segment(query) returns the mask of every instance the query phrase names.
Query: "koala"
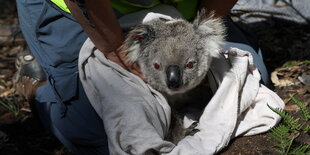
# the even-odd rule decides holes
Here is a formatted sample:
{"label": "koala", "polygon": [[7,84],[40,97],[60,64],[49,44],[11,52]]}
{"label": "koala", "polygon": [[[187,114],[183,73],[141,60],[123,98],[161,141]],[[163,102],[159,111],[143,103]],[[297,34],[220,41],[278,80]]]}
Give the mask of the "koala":
{"label": "koala", "polygon": [[221,19],[214,17],[213,13],[207,14],[203,11],[197,15],[196,19],[191,22],[181,19],[174,19],[158,18],[139,25],[133,28],[128,34],[126,38],[125,43],[128,49],[128,53],[127,58],[129,62],[137,62],[139,65],[147,83],[160,92],[167,98],[168,102],[172,109],[171,124],[170,130],[166,139],[176,143],[187,135],[192,135],[199,130],[195,129],[198,123],[194,123],[188,128],[183,127],[183,120],[178,109],[182,109],[186,103],[190,105],[197,100],[208,100],[212,97],[201,93],[209,91],[208,87],[201,84],[205,78],[210,66],[212,60],[221,48],[225,35],[225,29]]}

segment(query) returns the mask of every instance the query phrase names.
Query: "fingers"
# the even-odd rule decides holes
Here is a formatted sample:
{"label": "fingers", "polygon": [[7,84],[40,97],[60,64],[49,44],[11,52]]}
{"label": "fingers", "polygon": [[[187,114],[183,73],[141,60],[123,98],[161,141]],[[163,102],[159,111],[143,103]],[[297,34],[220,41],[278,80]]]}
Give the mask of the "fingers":
{"label": "fingers", "polygon": [[136,62],[133,63],[128,61],[127,58],[127,48],[123,45],[122,45],[114,52],[109,53],[106,57],[110,60],[116,63],[130,72],[138,76],[143,80],[145,81],[144,75],[142,73],[139,64]]}
{"label": "fingers", "polygon": [[114,52],[110,52],[110,53],[104,55],[108,58],[108,59],[116,63],[127,70],[128,70],[127,67],[122,61],[118,55]]}
{"label": "fingers", "polygon": [[138,63],[136,62],[133,63],[128,61],[126,55],[127,57],[127,52],[122,52],[118,53],[120,54],[119,56],[122,61],[126,67],[127,70],[134,74],[138,76],[143,80],[145,81],[144,75],[142,74],[141,69]]}
{"label": "fingers", "polygon": [[133,63],[131,66],[131,70],[129,71],[136,75],[140,77],[142,80],[146,82],[145,78],[141,71],[141,69],[138,63],[134,62],[136,63]]}

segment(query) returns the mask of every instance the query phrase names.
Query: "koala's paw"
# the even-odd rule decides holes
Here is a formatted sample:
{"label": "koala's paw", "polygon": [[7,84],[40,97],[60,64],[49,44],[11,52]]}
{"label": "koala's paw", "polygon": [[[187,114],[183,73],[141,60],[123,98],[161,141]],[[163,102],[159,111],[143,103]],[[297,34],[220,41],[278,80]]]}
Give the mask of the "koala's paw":
{"label": "koala's paw", "polygon": [[167,135],[166,140],[170,141],[175,144],[176,144],[185,137],[188,136],[192,136],[200,130],[196,129],[198,122],[195,122],[187,128],[185,128],[183,127],[183,123],[180,122],[182,121],[177,121],[178,123],[172,125],[172,127],[170,129],[168,136]]}
{"label": "koala's paw", "polygon": [[187,128],[185,130],[185,136],[189,136],[187,135],[192,136],[201,130],[195,128],[198,126],[198,122],[193,122],[192,125],[191,125]]}

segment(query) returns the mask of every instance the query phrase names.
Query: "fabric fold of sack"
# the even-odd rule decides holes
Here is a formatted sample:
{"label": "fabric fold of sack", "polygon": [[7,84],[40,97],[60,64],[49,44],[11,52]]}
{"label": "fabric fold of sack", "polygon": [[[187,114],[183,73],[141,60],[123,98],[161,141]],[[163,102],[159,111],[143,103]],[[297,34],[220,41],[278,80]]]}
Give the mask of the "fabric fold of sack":
{"label": "fabric fold of sack", "polygon": [[[284,103],[275,93],[259,83],[260,77],[258,72],[253,64],[253,60],[249,52],[234,48],[222,53],[218,53],[219,57],[214,60],[210,69],[211,74],[208,74],[209,81],[215,81],[219,87],[212,87],[215,94],[204,110],[199,120],[198,128],[200,131],[193,136],[187,136],[176,145],[163,139],[168,132],[170,121],[170,108],[164,97],[158,92],[145,83],[138,77],[127,71],[105,57],[102,52],[95,48],[94,44],[88,39],[83,46],[80,53],[79,62],[79,72],[84,89],[92,105],[103,121],[108,138],[109,148],[110,154],[146,154],[154,152],[158,152],[162,154],[184,154],[188,155],[193,154],[213,154],[217,152],[227,145],[232,138],[243,135],[253,135],[267,131],[279,122],[280,117],[269,109],[268,105],[275,108],[284,108]],[[189,117],[184,119],[186,125],[192,120]]]}

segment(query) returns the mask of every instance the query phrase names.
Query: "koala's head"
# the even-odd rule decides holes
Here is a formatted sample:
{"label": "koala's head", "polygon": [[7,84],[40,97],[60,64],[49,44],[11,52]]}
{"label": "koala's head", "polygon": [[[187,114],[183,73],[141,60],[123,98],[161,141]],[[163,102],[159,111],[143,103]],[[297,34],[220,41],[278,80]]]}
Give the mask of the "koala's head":
{"label": "koala's head", "polygon": [[138,62],[145,77],[147,82],[153,87],[159,91],[167,93],[171,95],[179,93],[182,93],[195,87],[203,80],[206,75],[210,65],[212,57],[216,55],[220,49],[224,36],[224,27],[220,19],[212,17],[213,15],[207,15],[203,12],[191,23],[181,19],[166,19],[162,18],[154,19],[143,24],[136,26],[128,35],[125,44],[128,48],[128,61],[133,62]]}

